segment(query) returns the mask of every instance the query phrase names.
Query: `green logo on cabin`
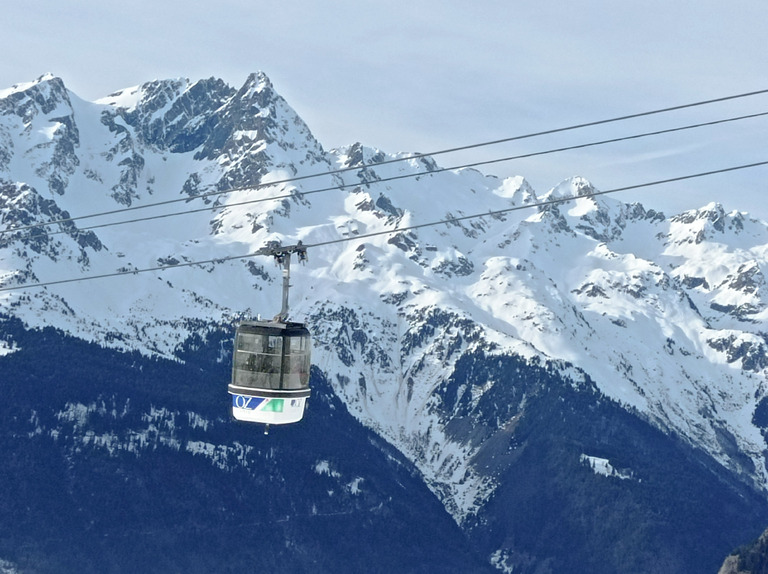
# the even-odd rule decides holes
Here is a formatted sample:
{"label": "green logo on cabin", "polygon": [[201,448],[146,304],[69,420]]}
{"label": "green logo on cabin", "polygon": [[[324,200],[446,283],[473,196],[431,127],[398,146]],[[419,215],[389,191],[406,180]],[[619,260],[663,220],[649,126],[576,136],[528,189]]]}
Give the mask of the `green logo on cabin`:
{"label": "green logo on cabin", "polygon": [[267,412],[283,412],[284,403],[284,399],[269,399],[261,410]]}

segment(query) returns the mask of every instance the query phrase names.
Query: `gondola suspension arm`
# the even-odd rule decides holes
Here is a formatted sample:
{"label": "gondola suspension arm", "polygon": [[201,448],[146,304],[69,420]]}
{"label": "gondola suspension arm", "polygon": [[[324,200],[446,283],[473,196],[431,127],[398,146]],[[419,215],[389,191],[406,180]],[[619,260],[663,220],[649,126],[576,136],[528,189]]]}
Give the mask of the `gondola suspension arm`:
{"label": "gondola suspension arm", "polygon": [[283,246],[276,242],[269,242],[266,247],[258,251],[257,254],[269,255],[273,256],[277,265],[282,268],[282,304],[280,313],[272,319],[277,322],[284,323],[288,321],[289,303],[290,275],[291,255],[296,254],[300,263],[304,263],[308,260],[307,249],[300,240],[296,245],[287,246]]}

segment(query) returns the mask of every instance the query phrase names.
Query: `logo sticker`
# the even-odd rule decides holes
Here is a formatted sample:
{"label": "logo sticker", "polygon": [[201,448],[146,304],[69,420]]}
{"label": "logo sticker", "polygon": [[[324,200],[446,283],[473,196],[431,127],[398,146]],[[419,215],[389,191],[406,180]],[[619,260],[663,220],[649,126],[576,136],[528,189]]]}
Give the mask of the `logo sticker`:
{"label": "logo sticker", "polygon": [[271,399],[267,398],[261,398],[252,396],[238,395],[232,395],[232,406],[235,408],[251,410],[259,410],[265,412],[283,412],[285,399],[279,398],[275,398]]}
{"label": "logo sticker", "polygon": [[261,404],[267,400],[267,399],[250,396],[238,395],[234,394],[236,395],[232,395],[232,406],[236,408],[251,410],[256,410]]}

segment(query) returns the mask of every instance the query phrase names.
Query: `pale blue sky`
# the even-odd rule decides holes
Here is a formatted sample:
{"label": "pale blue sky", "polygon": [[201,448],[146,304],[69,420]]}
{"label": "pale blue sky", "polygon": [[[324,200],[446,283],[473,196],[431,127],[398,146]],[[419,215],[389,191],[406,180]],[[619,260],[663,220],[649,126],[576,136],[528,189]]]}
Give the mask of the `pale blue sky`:
{"label": "pale blue sky", "polygon": [[[62,78],[70,89],[88,101],[152,79],[219,77],[238,87],[252,71],[263,70],[327,149],[357,141],[385,150],[426,152],[729,95],[768,88],[768,3],[762,0],[653,0],[626,2],[611,0],[401,1],[380,2],[268,0],[221,0],[212,4],[183,0],[144,0],[116,3],[91,0],[29,0],[4,6],[4,32],[0,37],[0,90],[50,72]],[[668,136],[541,157],[482,169],[490,174],[526,176],[540,194],[570,175],[583,175],[601,190],[768,159],[768,118]],[[616,196],[673,212],[719,200],[728,209],[743,209],[768,220],[768,168],[762,168]],[[768,110],[768,95],[734,102],[482,150],[457,157],[441,156],[439,164],[451,165]]]}

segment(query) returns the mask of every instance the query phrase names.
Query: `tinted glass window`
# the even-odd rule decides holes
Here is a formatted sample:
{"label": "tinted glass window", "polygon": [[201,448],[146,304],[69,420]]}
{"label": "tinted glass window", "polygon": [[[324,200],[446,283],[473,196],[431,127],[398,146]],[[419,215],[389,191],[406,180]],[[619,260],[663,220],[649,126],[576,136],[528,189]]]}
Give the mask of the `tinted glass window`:
{"label": "tinted glass window", "polygon": [[290,353],[298,352],[307,351],[309,346],[308,343],[308,337],[291,337],[290,342]]}
{"label": "tinted glass window", "polygon": [[237,336],[233,373],[233,384],[246,387],[270,389],[302,389],[309,387],[310,357],[310,336],[286,336],[248,333],[242,332]]}

